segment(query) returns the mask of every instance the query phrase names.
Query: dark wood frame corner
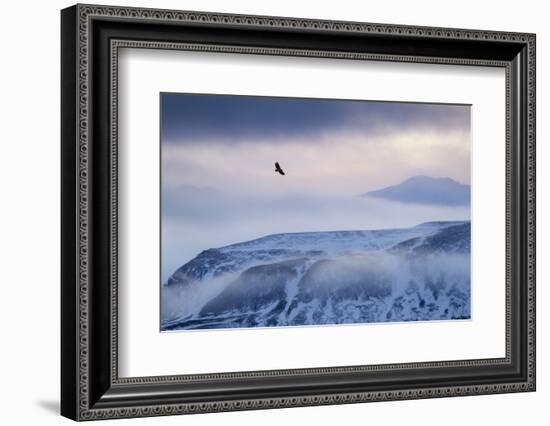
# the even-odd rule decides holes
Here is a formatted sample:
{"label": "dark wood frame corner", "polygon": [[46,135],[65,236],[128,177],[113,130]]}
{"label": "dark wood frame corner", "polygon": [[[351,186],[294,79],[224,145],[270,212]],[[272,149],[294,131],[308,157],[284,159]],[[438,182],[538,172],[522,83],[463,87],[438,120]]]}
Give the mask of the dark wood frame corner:
{"label": "dark wood frame corner", "polygon": [[[517,33],[271,17],[83,5],[76,5],[61,12],[61,101],[62,220],[61,347],[61,414],[75,420],[84,420],[330,404],[484,394],[535,390],[535,35]],[[506,69],[506,230],[506,354],[505,358],[402,364],[327,367],[315,369],[262,371],[200,375],[122,378],[118,377],[117,276],[117,51],[123,47],[192,50],[366,60],[490,66]]]}

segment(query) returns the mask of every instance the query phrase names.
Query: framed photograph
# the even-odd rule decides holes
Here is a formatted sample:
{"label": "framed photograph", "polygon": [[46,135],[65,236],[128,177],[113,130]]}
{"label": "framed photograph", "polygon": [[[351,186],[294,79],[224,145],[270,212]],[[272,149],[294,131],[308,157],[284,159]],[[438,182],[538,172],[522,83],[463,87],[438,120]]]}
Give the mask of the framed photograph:
{"label": "framed photograph", "polygon": [[61,413],[74,420],[84,420],[535,391],[535,34],[86,5],[77,5],[61,11],[62,87],[62,307]]}

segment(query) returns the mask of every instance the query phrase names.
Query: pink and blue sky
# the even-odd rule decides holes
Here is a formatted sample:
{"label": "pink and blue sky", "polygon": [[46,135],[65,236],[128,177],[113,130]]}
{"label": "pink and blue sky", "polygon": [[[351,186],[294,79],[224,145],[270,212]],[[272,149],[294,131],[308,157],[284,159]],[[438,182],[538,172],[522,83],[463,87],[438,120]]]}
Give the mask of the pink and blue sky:
{"label": "pink and blue sky", "polygon": [[[412,176],[449,177],[461,183],[470,184],[470,105],[459,105],[216,95],[161,93],[162,280],[203,250],[275,233],[329,230],[385,228],[410,226],[424,221],[469,219],[469,208],[409,205],[361,198],[359,194],[399,183]],[[274,161],[280,162],[287,175],[281,176],[274,172]]]}

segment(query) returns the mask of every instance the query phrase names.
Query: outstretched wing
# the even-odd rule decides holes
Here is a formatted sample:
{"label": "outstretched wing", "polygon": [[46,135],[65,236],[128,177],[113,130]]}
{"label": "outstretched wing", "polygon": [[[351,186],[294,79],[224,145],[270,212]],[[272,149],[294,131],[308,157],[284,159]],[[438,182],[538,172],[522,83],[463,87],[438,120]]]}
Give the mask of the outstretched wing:
{"label": "outstretched wing", "polygon": [[278,162],[275,162],[275,171],[281,174],[281,175],[285,175],[284,171],[283,171]]}

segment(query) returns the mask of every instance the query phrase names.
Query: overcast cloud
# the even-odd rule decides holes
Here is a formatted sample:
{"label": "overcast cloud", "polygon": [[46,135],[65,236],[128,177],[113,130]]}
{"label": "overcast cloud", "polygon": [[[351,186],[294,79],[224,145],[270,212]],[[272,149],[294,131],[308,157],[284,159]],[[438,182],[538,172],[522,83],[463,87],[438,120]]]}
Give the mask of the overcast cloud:
{"label": "overcast cloud", "polygon": [[[385,228],[409,226],[425,221],[469,219],[469,209],[418,206],[363,199],[357,196],[368,191],[399,183],[412,176],[450,177],[462,183],[470,183],[470,106],[448,105],[249,97],[163,94],[161,99],[162,111],[161,145],[162,165],[162,272],[164,281],[178,267],[190,260],[203,250],[279,232]],[[283,177],[274,172],[274,161],[279,161],[286,173]]]}

